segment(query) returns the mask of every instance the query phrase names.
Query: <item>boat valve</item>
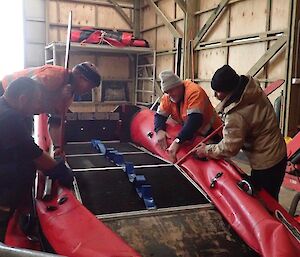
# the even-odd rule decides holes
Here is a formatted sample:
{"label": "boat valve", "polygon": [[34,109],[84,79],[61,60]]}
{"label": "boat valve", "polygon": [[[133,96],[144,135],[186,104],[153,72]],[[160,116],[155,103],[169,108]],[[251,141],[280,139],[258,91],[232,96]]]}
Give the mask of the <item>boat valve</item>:
{"label": "boat valve", "polygon": [[211,180],[210,188],[214,188],[218,179],[223,175],[223,172],[218,172],[215,177]]}
{"label": "boat valve", "polygon": [[237,183],[237,184],[239,188],[240,189],[250,195],[253,195],[253,190],[249,182],[245,180],[242,180]]}
{"label": "boat valve", "polygon": [[154,134],[151,130],[150,132],[147,133],[147,137],[152,138]]}

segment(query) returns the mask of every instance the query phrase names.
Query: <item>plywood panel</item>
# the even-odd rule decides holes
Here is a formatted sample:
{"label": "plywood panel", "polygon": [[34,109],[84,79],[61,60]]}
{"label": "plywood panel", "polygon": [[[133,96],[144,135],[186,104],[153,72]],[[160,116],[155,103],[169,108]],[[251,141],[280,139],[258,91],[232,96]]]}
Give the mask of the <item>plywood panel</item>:
{"label": "plywood panel", "polygon": [[65,42],[66,42],[67,36],[67,28],[57,28],[58,32],[58,41]]}
{"label": "plywood panel", "polygon": [[287,29],[289,25],[288,26],[289,9],[290,1],[282,0],[272,0],[271,15],[271,20],[270,25],[271,30],[283,29]]}
{"label": "plywood panel", "polygon": [[[98,27],[108,28],[121,29],[130,29],[130,27],[119,14],[115,9],[111,7],[106,7],[102,6],[98,8]],[[128,17],[130,17],[131,14],[129,9],[124,9],[123,7],[123,11],[125,12]]]}
{"label": "plywood panel", "polygon": [[173,36],[167,27],[164,26],[157,29],[157,45],[156,47],[157,51],[162,51],[171,50],[174,46],[174,38]]}
{"label": "plywood panel", "polygon": [[203,50],[198,53],[198,58],[199,62],[198,67],[198,77],[202,79],[211,79],[215,71],[220,67],[226,63],[226,48],[215,48],[217,49],[213,49]]}
{"label": "plywood panel", "polygon": [[157,56],[156,69],[156,77],[159,78],[159,74],[164,70],[173,70],[174,72],[174,55],[166,55],[162,56]]}
{"label": "plywood panel", "polygon": [[58,22],[63,24],[67,24],[68,23],[69,11],[73,10],[72,11],[72,16],[73,14],[72,21],[73,25],[88,26],[96,26],[95,14],[96,10],[94,5],[86,4],[81,4],[64,2],[60,2],[59,5],[59,11],[58,9],[59,15]]}
{"label": "plywood panel", "polygon": [[211,88],[211,83],[209,82],[200,82],[199,84],[204,90],[208,96],[213,106],[215,107],[221,102],[215,97],[214,96],[214,92]]}
{"label": "plywood panel", "polygon": [[156,15],[154,9],[149,6],[145,8],[144,8],[141,14],[142,20],[141,25],[141,29],[146,29],[152,27],[152,26],[156,25]]}
{"label": "plywood panel", "polygon": [[184,35],[184,21],[183,20],[181,21],[176,22],[175,26],[176,26],[177,31],[183,35]]}
{"label": "plywood panel", "polygon": [[200,11],[205,10],[212,8],[215,8],[220,2],[220,0],[200,0],[199,2]]}
{"label": "plywood panel", "polygon": [[49,17],[48,18],[50,23],[58,23],[57,3],[56,1],[49,1],[48,10]]}
{"label": "plywood panel", "polygon": [[[163,1],[159,1],[158,4],[159,9],[161,10],[168,19],[169,21],[175,18],[175,5],[174,0],[161,0]],[[162,21],[158,15],[158,19],[161,23]]]}
{"label": "plywood panel", "polygon": [[129,70],[129,59],[128,57],[118,56],[100,56],[98,57],[99,69],[104,79],[108,80],[109,79],[129,79],[130,75]]}
{"label": "plywood panel", "polygon": [[231,37],[250,34],[263,32],[265,31],[267,18],[266,19],[267,0],[249,0],[245,1],[241,1],[231,5],[230,24],[230,35]]}
{"label": "plywood panel", "polygon": [[176,18],[184,18],[184,13],[178,4],[176,4]]}
{"label": "plywood panel", "polygon": [[48,43],[60,41],[58,39],[58,32],[57,28],[51,28],[49,29],[48,40],[49,42]]}
{"label": "plywood panel", "polygon": [[[287,50],[283,49],[277,53],[268,63],[268,79],[272,80],[285,79],[286,69],[285,57],[286,51]],[[271,42],[271,45],[274,44],[275,40],[274,42]]]}
{"label": "plywood panel", "polygon": [[[227,37],[228,10],[226,10],[222,12],[218,18],[213,24],[209,30],[204,37],[202,41],[206,41],[218,39],[223,39]],[[199,30],[203,27],[213,12],[208,12],[200,15],[199,20],[199,25],[198,23]]]}
{"label": "plywood panel", "polygon": [[148,42],[150,46],[150,47],[155,49],[156,47],[156,30],[152,30],[150,31],[145,32],[142,34],[142,38],[148,41]]}
{"label": "plywood panel", "polygon": [[229,48],[229,65],[230,65],[240,74],[246,74],[250,69],[260,58],[265,52],[265,44],[264,42],[262,43],[249,44],[243,45],[233,46]]}
{"label": "plywood panel", "polygon": [[[82,54],[78,55],[77,53],[75,54],[74,55],[71,51],[70,55],[69,64],[70,68],[74,67],[76,64],[87,61],[94,63],[96,66],[97,62],[96,63],[97,59],[95,55],[91,54],[87,55],[88,54]],[[99,69],[100,74],[102,75],[101,71]]]}

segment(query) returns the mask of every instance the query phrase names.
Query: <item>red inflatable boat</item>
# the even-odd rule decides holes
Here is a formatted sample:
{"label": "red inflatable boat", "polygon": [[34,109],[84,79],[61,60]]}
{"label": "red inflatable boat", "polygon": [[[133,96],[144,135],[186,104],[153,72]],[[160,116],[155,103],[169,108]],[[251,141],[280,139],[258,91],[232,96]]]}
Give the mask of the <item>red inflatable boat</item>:
{"label": "red inflatable boat", "polygon": [[[167,162],[168,154],[157,147],[153,125],[154,113],[148,109],[140,111],[133,115],[126,116],[126,109],[113,122],[109,121],[84,120],[74,116],[69,123],[74,125],[66,129],[67,144],[65,148],[67,162],[74,171],[75,176],[74,191],[69,190],[56,185],[52,185],[50,198],[41,197],[45,193],[44,179],[39,179],[35,208],[41,236],[40,240],[34,240],[21,231],[17,215],[11,220],[6,237],[6,245],[42,250],[67,256],[84,257],[91,256],[95,257],[178,256],[211,256],[215,257],[230,256],[300,257],[300,224],[265,192],[255,190],[243,180],[244,174],[234,164],[221,160],[199,160],[190,155],[177,165]],[[197,138],[193,143],[183,145],[177,155],[178,160],[186,155],[203,138]],[[181,127],[168,121],[167,131],[173,139]],[[40,135],[44,135],[44,148],[47,147],[46,140],[47,131],[45,120],[41,119]],[[90,140],[96,136],[109,140],[91,144]],[[126,134],[131,133],[131,140],[124,137],[114,138],[120,131]],[[88,132],[88,138],[83,137],[83,132]],[[123,125],[120,130],[120,118]],[[99,135],[99,127],[102,133],[108,133]],[[91,146],[96,143],[96,150]],[[95,126],[95,134],[92,133]]]}

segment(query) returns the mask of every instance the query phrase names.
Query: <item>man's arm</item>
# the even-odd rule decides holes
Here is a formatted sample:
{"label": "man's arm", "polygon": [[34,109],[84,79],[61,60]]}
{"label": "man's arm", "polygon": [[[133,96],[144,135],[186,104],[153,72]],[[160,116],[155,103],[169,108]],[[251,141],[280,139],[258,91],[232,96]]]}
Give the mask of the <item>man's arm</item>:
{"label": "man's arm", "polygon": [[154,117],[154,130],[156,133],[157,144],[159,145],[161,149],[166,150],[167,148],[167,144],[166,140],[167,136],[166,131],[166,123],[167,117],[164,116],[160,114],[156,113]]}
{"label": "man's arm", "polygon": [[61,127],[61,117],[58,115],[51,115],[49,118],[48,122],[49,126],[49,132],[52,142],[54,146],[54,148],[61,147]]}
{"label": "man's arm", "polygon": [[249,127],[243,117],[237,113],[233,113],[225,118],[225,124],[223,130],[223,139],[217,144],[212,144],[204,146],[201,146],[201,150],[197,151],[198,156],[201,153],[210,158],[217,159],[230,158],[236,155],[243,146],[245,139],[246,134]]}
{"label": "man's arm", "polygon": [[201,127],[203,120],[203,115],[200,113],[191,113],[190,115],[189,113],[187,120],[179,133],[177,137],[180,141],[181,143],[187,140],[192,139],[195,134],[200,127]]}
{"label": "man's arm", "polygon": [[167,117],[164,116],[158,113],[155,113],[154,118],[154,131],[157,132],[160,130],[166,131],[166,125]]}

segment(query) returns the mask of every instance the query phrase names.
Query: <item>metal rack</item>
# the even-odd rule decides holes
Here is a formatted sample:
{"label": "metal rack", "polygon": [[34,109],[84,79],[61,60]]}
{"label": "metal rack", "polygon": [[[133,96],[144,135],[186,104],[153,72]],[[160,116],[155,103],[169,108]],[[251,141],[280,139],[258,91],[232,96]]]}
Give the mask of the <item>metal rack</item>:
{"label": "metal rack", "polygon": [[[98,54],[103,53],[115,55],[126,55],[130,56],[133,62],[133,66],[135,71],[135,75],[132,79],[135,86],[134,95],[135,95],[133,104],[137,104],[148,105],[153,103],[155,94],[156,72],[155,74],[156,60],[156,51],[150,48],[138,47],[114,47],[106,45],[85,44],[75,43],[71,43],[70,53],[91,53]],[[45,63],[48,64],[58,65],[58,55],[65,53],[65,43],[59,42],[53,42],[45,47]]]}

